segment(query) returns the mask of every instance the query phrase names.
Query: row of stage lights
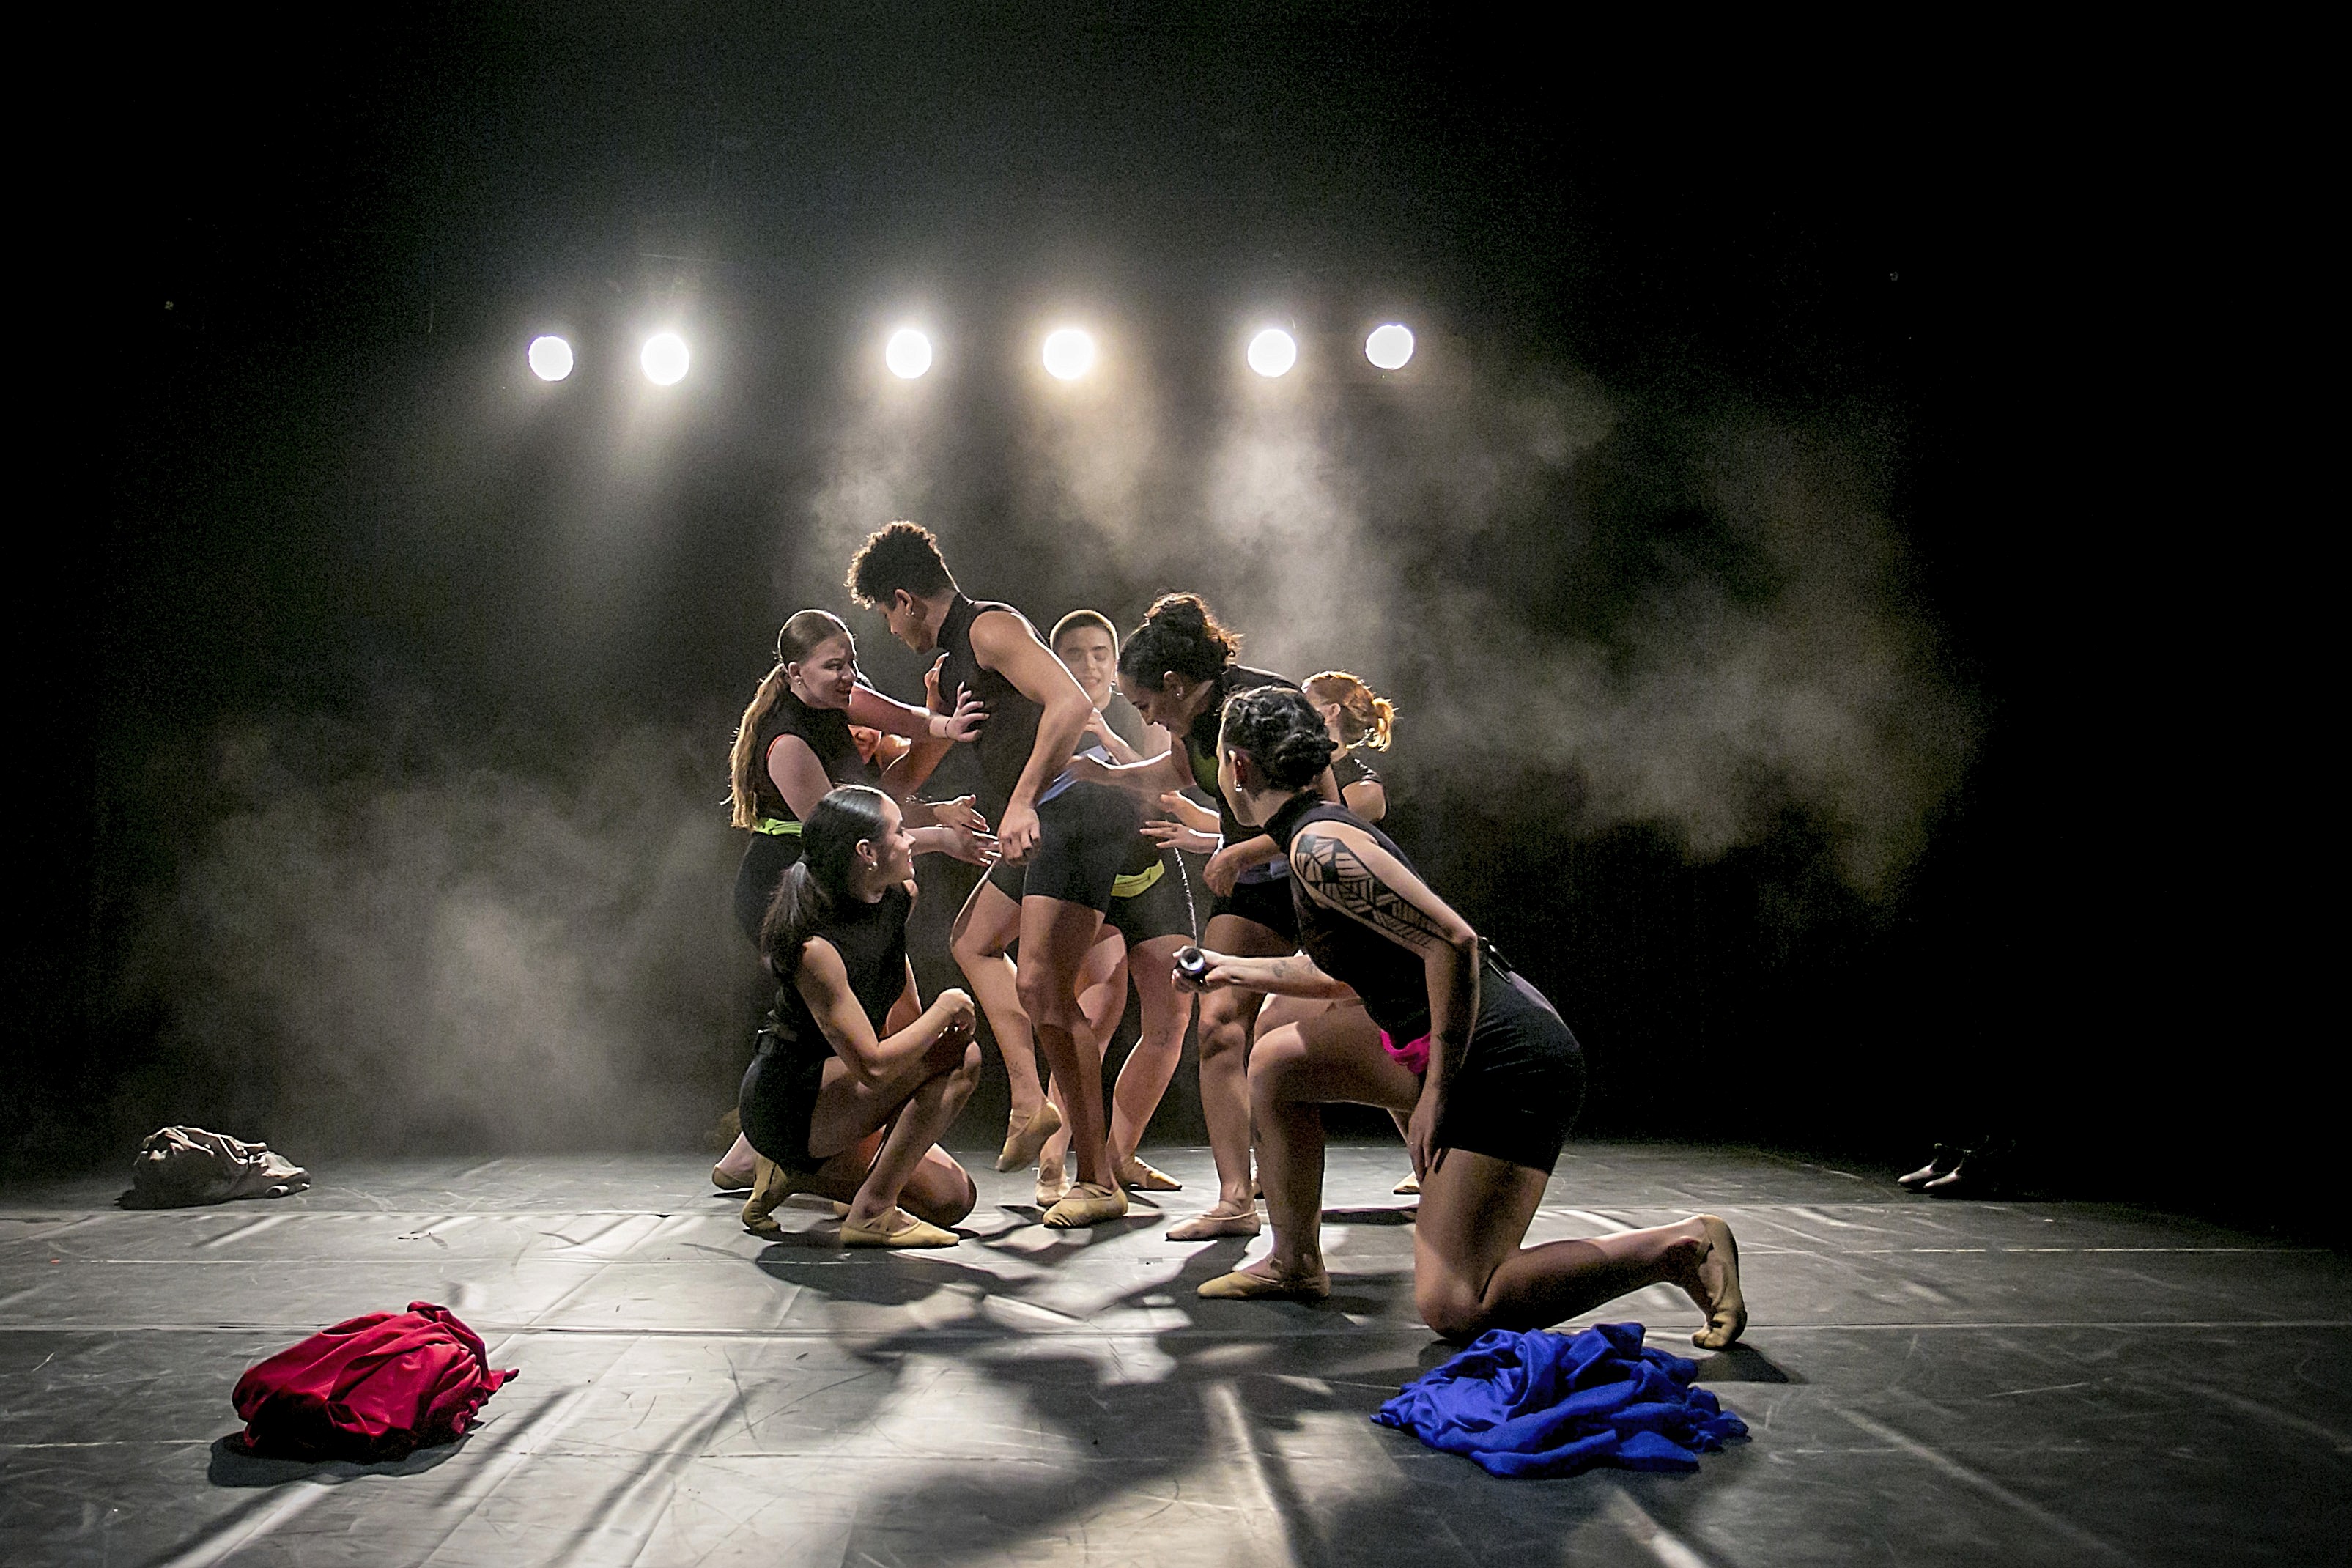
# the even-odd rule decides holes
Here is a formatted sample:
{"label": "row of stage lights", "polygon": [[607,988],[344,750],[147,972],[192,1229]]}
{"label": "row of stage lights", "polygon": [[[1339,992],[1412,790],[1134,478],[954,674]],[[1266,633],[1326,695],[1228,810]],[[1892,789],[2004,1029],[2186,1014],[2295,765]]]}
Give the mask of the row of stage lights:
{"label": "row of stage lights", "polygon": [[[1047,334],[1041,344],[1044,369],[1065,383],[1084,377],[1097,363],[1097,348],[1091,334],[1076,328],[1061,328]],[[687,343],[675,332],[659,332],[646,340],[638,360],[645,375],[656,385],[670,386],[685,379],[691,360]],[[1261,377],[1277,378],[1288,373],[1299,359],[1297,341],[1285,330],[1270,327],[1258,331],[1248,343],[1244,355],[1249,367]],[[910,380],[921,377],[932,367],[933,351],[929,339],[919,330],[905,327],[891,334],[883,350],[884,363],[896,377]],[[1376,327],[1364,341],[1364,356],[1374,366],[1386,372],[1400,369],[1411,361],[1415,348],[1414,335],[1405,325],[1391,322]],[[544,382],[564,381],[575,368],[573,347],[562,336],[548,334],[532,339],[525,355],[531,372]]]}

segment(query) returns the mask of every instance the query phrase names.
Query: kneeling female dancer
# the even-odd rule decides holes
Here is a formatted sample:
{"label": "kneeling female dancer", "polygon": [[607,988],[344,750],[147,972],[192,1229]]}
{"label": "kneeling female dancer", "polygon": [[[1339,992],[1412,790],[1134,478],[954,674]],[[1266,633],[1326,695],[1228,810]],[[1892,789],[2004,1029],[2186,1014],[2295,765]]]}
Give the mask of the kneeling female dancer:
{"label": "kneeling female dancer", "polygon": [[1334,750],[1320,718],[1301,693],[1253,691],[1227,704],[1219,747],[1222,789],[1247,824],[1262,826],[1289,858],[1303,953],[1286,958],[1211,955],[1203,985],[1314,997],[1360,996],[1364,1009],[1340,1007],[1265,1033],[1249,1069],[1260,1165],[1274,1235],[1271,1254],[1249,1268],[1207,1281],[1198,1292],[1207,1298],[1323,1297],[1329,1292],[1318,1239],[1324,1151],[1319,1103],[1340,1100],[1409,1111],[1408,1145],[1423,1190],[1415,1230],[1415,1302],[1425,1321],[1443,1337],[1465,1341],[1492,1328],[1528,1330],[1557,1323],[1633,1290],[1665,1281],[1684,1289],[1706,1317],[1693,1342],[1715,1350],[1736,1341],[1746,1324],[1734,1237],[1724,1221],[1708,1214],[1643,1231],[1521,1247],[1583,1093],[1581,1052],[1564,1021],[1425,883],[1386,835],[1312,789]]}
{"label": "kneeling female dancer", "polygon": [[[1214,896],[1202,940],[1220,952],[1286,955],[1297,948],[1295,916],[1286,880],[1288,869],[1274,842],[1238,820],[1216,784],[1217,717],[1233,694],[1270,687],[1297,690],[1294,681],[1235,663],[1240,638],[1217,623],[1196,594],[1170,594],[1155,602],[1119,655],[1119,688],[1145,719],[1181,739],[1182,753],[1124,766],[1074,761],[1076,776],[1115,783],[1155,805],[1162,794],[1196,784],[1218,798],[1223,842],[1203,873]],[[1221,1191],[1212,1208],[1168,1232],[1170,1239],[1189,1240],[1257,1234],[1260,1222],[1252,1194],[1250,1104],[1246,1063],[1262,999],[1253,993],[1222,988],[1204,994],[1200,1010],[1201,1098]],[[1321,786],[1338,798],[1326,772]]]}
{"label": "kneeling female dancer", "polygon": [[[761,924],[785,871],[800,858],[803,820],[830,789],[845,784],[879,785],[898,800],[917,824],[917,852],[940,852],[983,865],[994,855],[994,842],[970,796],[933,804],[910,800],[952,743],[971,739],[985,719],[977,700],[964,696],[951,714],[940,714],[903,705],[859,682],[855,637],[838,618],[820,609],[805,609],[790,617],[777,635],[776,661],[742,715],[730,757],[731,826],[751,832],[734,889],[735,915],[748,940],[759,946]],[[917,742],[880,771],[862,753],[852,731],[852,722]],[[753,1153],[741,1136],[711,1171],[714,1187],[731,1192],[751,1184]]]}
{"label": "kneeling female dancer", "polygon": [[947,1247],[960,1239],[947,1228],[970,1214],[977,1196],[969,1174],[936,1144],[968,1100],[982,1067],[971,997],[951,988],[924,1008],[906,952],[905,926],[915,898],[912,840],[897,805],[878,790],[851,785],[827,793],[803,823],[803,858],[787,870],[762,927],[766,960],[780,982],[774,1017],[743,1080],[740,1099],[741,1126],[758,1155],[752,1193],[742,1212],[745,1227],[764,1237],[781,1234],[770,1212],[793,1192],[813,1192],[849,1204],[839,1232],[844,1246]]}

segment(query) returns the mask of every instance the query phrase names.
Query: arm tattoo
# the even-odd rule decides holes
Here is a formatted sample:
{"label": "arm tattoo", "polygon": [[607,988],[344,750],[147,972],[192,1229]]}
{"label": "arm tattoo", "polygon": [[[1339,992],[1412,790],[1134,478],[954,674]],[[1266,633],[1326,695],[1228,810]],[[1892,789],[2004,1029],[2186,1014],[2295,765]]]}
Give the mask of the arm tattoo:
{"label": "arm tattoo", "polygon": [[1350,847],[1335,836],[1307,833],[1297,837],[1294,859],[1307,887],[1338,908],[1404,945],[1418,950],[1432,942],[1443,942],[1446,937],[1435,921],[1383,882]]}

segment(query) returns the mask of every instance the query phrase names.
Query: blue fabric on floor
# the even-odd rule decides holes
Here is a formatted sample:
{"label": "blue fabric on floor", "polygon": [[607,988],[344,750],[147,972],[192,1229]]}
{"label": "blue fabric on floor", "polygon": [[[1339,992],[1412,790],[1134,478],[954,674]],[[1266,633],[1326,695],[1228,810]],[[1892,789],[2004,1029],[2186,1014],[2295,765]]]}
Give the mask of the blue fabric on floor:
{"label": "blue fabric on floor", "polygon": [[1696,1470],[1698,1455],[1748,1436],[1746,1424],[1705,1389],[1692,1386],[1696,1366],[1689,1360],[1644,1347],[1643,1324],[1605,1324],[1576,1333],[1489,1331],[1446,1363],[1405,1387],[1370,1417],[1375,1423],[1412,1433],[1434,1448],[1466,1456],[1491,1474],[1507,1479],[1569,1476],[1602,1464],[1648,1472]]}

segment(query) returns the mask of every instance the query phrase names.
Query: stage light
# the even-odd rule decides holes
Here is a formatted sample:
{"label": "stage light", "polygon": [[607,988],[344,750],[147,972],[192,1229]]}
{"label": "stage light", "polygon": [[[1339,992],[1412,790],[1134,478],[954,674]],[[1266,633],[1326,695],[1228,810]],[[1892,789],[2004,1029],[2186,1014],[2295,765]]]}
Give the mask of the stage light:
{"label": "stage light", "polygon": [[658,385],[668,386],[681,381],[688,373],[689,359],[688,346],[676,333],[664,332],[654,335],[646,342],[641,355],[641,365],[647,378]]}
{"label": "stage light", "polygon": [[1052,332],[1045,338],[1043,347],[1043,361],[1047,371],[1057,379],[1069,382],[1086,374],[1095,364],[1096,346],[1090,336],[1082,331],[1066,328]]}
{"label": "stage light", "polygon": [[911,329],[901,329],[888,339],[885,352],[886,364],[892,374],[903,379],[914,379],[921,376],[931,367],[932,349],[928,338],[920,331]]}
{"label": "stage light", "polygon": [[1269,378],[1280,377],[1293,368],[1297,357],[1297,344],[1291,335],[1278,329],[1268,328],[1256,334],[1248,344],[1247,360],[1250,367],[1260,375]]}
{"label": "stage light", "polygon": [[566,379],[574,367],[573,350],[563,337],[552,335],[541,335],[532,340],[528,347],[527,358],[530,370],[542,381],[552,383]]}
{"label": "stage light", "polygon": [[1412,359],[1415,347],[1415,339],[1410,329],[1399,323],[1388,323],[1377,327],[1370,333],[1365,343],[1366,357],[1375,366],[1383,370],[1400,369]]}

